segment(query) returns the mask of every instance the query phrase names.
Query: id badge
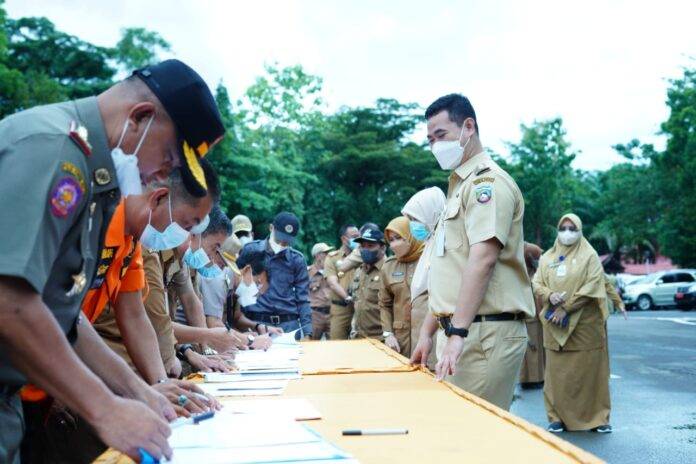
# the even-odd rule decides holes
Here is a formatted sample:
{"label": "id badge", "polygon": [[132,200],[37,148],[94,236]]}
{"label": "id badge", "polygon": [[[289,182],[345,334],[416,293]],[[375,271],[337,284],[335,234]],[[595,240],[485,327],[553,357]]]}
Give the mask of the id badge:
{"label": "id badge", "polygon": [[556,276],[559,277],[565,277],[567,272],[566,264],[562,263],[556,268]]}

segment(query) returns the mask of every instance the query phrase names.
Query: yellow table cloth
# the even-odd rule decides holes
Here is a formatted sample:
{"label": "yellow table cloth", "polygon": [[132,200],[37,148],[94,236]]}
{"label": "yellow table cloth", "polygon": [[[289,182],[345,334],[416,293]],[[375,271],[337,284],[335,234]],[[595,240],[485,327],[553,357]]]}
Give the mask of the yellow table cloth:
{"label": "yellow table cloth", "polygon": [[[405,463],[553,463],[602,463],[598,458],[563,440],[446,382],[437,382],[430,373],[412,369],[407,360],[374,340],[303,342],[302,372],[307,376],[290,383],[282,398],[306,398],[322,413],[322,420],[307,422],[329,441],[352,454],[362,463],[384,464],[390,462]],[[408,435],[343,437],[342,430],[355,428],[408,428]],[[124,464],[133,461],[110,449],[95,462],[102,464]],[[223,404],[234,399],[223,399]]]}

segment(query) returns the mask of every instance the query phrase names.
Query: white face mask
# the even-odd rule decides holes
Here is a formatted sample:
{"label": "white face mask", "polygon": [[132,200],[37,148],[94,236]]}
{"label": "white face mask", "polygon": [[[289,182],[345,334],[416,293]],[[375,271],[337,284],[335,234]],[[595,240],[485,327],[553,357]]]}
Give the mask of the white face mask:
{"label": "white face mask", "polygon": [[566,246],[570,246],[576,243],[580,239],[581,235],[581,231],[575,231],[566,230],[558,232],[558,238],[560,243]]}
{"label": "white face mask", "polygon": [[122,196],[134,195],[138,195],[142,193],[142,185],[138,163],[137,154],[145,138],[154,119],[154,114],[148,122],[142,135],[133,153],[131,154],[125,154],[120,146],[124,138],[130,121],[126,120],[116,148],[112,149],[111,156],[116,170],[116,174]]}
{"label": "white face mask", "polygon": [[162,233],[151,225],[151,220],[152,210],[150,210],[148,224],[141,235],[140,239],[141,245],[147,249],[158,251],[166,250],[175,248],[182,244],[188,238],[189,233],[177,223],[173,221],[171,209],[171,197],[169,197],[169,209],[170,223]]}
{"label": "white face mask", "polygon": [[455,141],[436,141],[431,148],[431,150],[442,170],[452,170],[459,166],[462,160],[466,148],[472,137],[468,138],[464,146],[460,146],[460,141],[464,131],[465,125],[463,125],[459,138]]}
{"label": "white face mask", "polygon": [[287,246],[280,245],[275,239],[274,235],[272,232],[271,235],[269,239],[269,243],[274,253],[276,254],[288,248]]}
{"label": "white face mask", "polygon": [[251,242],[252,240],[253,239],[249,236],[243,236],[239,238],[240,242],[242,245],[243,246]]}

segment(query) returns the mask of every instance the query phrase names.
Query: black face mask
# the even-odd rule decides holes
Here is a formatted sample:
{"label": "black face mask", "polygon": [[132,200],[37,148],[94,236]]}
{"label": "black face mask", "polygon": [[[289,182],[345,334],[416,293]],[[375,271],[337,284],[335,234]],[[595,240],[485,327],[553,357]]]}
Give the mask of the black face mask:
{"label": "black face mask", "polygon": [[364,263],[367,264],[372,264],[376,263],[379,259],[379,255],[380,251],[379,249],[375,250],[373,250],[361,249],[360,251],[361,257]]}

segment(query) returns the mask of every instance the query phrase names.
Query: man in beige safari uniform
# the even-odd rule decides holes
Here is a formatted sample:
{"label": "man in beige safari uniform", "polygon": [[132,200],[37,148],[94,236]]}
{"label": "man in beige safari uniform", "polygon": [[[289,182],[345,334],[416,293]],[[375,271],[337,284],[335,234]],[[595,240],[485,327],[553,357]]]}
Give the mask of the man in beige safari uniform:
{"label": "man in beige safari uniform", "polygon": [[429,277],[429,312],[411,362],[425,364],[432,345],[430,337],[438,329],[436,375],[504,409],[509,409],[527,343],[527,335],[524,320],[534,316],[534,303],[523,254],[523,225],[524,203],[520,190],[513,179],[484,152],[478,137],[478,127],[474,110],[467,98],[454,94],[437,99],[426,111],[428,137],[432,151],[441,167],[452,172],[449,179],[448,198],[443,218],[437,229]]}

